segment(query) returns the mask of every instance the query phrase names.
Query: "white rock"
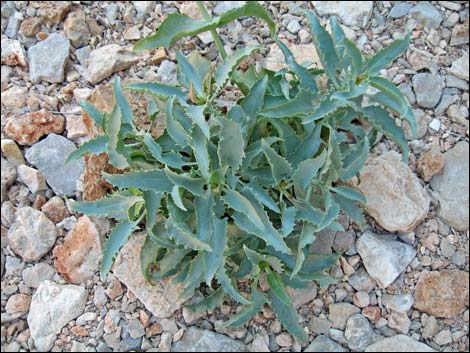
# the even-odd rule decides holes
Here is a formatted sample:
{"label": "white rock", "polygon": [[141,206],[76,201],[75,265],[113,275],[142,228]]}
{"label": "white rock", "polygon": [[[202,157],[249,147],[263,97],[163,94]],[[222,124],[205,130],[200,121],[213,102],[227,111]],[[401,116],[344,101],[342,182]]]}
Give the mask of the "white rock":
{"label": "white rock", "polygon": [[435,131],[439,131],[440,130],[441,122],[437,119],[433,119],[429,125],[429,129],[430,128]]}
{"label": "white rock", "polygon": [[39,171],[33,168],[29,167],[25,165],[21,165],[17,167],[18,179],[22,182],[27,185],[31,192],[35,194],[40,191],[46,190],[47,188],[44,175]]}
{"label": "white rock", "polygon": [[365,350],[365,352],[436,352],[432,348],[424,344],[414,340],[408,336],[400,334],[395,336],[389,337],[375,343],[369,346]]}
{"label": "white rock", "polygon": [[1,65],[16,66],[18,65],[23,66],[27,66],[26,58],[26,54],[19,41],[10,39],[1,39]]}
{"label": "white rock", "polygon": [[372,13],[373,5],[373,1],[362,1],[358,2],[346,1],[312,1],[313,5],[320,16],[337,16],[341,19],[343,23],[349,26],[357,26],[364,27],[367,23]]}

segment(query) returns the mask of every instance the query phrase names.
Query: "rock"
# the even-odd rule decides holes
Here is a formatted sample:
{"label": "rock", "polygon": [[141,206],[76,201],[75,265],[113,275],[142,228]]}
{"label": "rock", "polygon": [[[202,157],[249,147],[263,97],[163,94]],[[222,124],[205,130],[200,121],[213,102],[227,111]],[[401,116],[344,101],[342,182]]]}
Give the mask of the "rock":
{"label": "rock", "polygon": [[308,287],[303,289],[287,287],[287,291],[291,298],[295,309],[297,309],[302,306],[312,301],[316,298],[317,294],[317,288],[316,283],[312,282],[310,283],[309,283]]}
{"label": "rock", "polygon": [[276,343],[281,347],[292,347],[293,343],[293,339],[291,335],[287,333],[280,333],[280,334],[276,336]]}
{"label": "rock", "polygon": [[419,24],[425,27],[431,28],[438,29],[441,23],[443,18],[441,12],[432,5],[427,1],[420,1],[412,10],[411,8],[410,14]]}
{"label": "rock", "polygon": [[20,34],[27,37],[35,36],[38,32],[40,32],[42,22],[40,18],[35,17],[31,17],[22,21],[19,31]]}
{"label": "rock", "polygon": [[25,165],[21,165],[17,167],[18,178],[19,180],[28,186],[28,187],[33,194],[38,193],[36,192],[47,190],[47,187],[45,181],[44,175],[39,171],[33,168],[29,167]]}
{"label": "rock", "polygon": [[32,267],[25,269],[22,274],[23,280],[25,285],[31,288],[37,288],[43,281],[48,280],[52,280],[55,273],[52,267],[46,263],[42,262],[36,264]]}
{"label": "rock", "polygon": [[6,159],[5,161],[2,157],[1,162],[1,201],[3,202],[6,192],[16,179],[17,175],[16,169],[12,166],[10,164]]}
{"label": "rock", "polygon": [[434,337],[433,341],[440,346],[445,345],[452,343],[452,335],[450,331],[451,330],[445,330],[441,331]]}
{"label": "rock", "polygon": [[425,108],[433,108],[438,104],[442,94],[442,90],[445,86],[445,82],[440,76],[434,75],[430,73],[419,73],[414,75],[412,80],[413,84],[413,87],[418,105]]}
{"label": "rock", "polygon": [[394,19],[400,18],[406,16],[410,11],[413,7],[414,6],[410,4],[405,2],[397,2],[390,11],[389,16],[390,17]]}
{"label": "rock", "polygon": [[379,341],[369,346],[365,350],[365,352],[435,352],[432,348],[409,337],[405,335],[400,334],[395,336],[389,337]]}
{"label": "rock", "polygon": [[429,125],[429,128],[437,132],[439,131],[441,126],[441,122],[437,119],[433,119]]}
{"label": "rock", "polygon": [[19,41],[10,39],[1,39],[1,46],[2,49],[1,54],[1,65],[15,66],[19,65],[24,67],[27,66],[26,58],[26,54]]}
{"label": "rock", "polygon": [[[307,62],[313,62],[316,66],[321,67],[320,59],[313,44],[303,44],[299,45],[288,45],[296,60],[300,64]],[[270,70],[274,71],[278,71],[286,66],[283,54],[281,50],[277,44],[273,44],[270,48],[270,50],[266,58],[262,62],[263,67]]]}
{"label": "rock", "polygon": [[427,318],[426,319],[423,315],[422,324],[423,324],[422,337],[425,339],[429,339],[435,336],[437,333],[439,329],[439,325],[437,319],[433,316],[427,316]]}
{"label": "rock", "polygon": [[267,334],[261,335],[263,334],[256,334],[254,338],[249,347],[249,351],[254,352],[270,352],[270,350],[268,346],[269,344],[269,337]]}
{"label": "rock", "polygon": [[58,25],[63,20],[70,10],[72,5],[70,1],[45,1],[40,3],[38,14],[49,27],[53,25]]}
{"label": "rock", "polygon": [[8,20],[7,28],[5,29],[4,34],[9,38],[13,39],[17,37],[17,35],[21,20],[23,19],[23,17],[22,13],[18,12],[14,12],[14,13]]}
{"label": "rock", "polygon": [[247,352],[248,350],[246,346],[241,343],[230,338],[224,335],[215,333],[211,331],[199,329],[194,327],[190,327],[185,333],[181,340],[173,344],[171,348],[171,352]]}
{"label": "rock", "polygon": [[359,291],[363,291],[369,293],[376,286],[375,282],[372,278],[363,267],[361,267],[352,275],[347,279],[349,283],[355,290]]}
{"label": "rock", "polygon": [[65,116],[66,120],[67,138],[72,139],[76,139],[80,137],[84,137],[89,135],[87,134],[89,134],[87,126],[85,124],[81,115],[68,114]]}
{"label": "rock", "polygon": [[246,1],[220,1],[216,3],[218,4],[217,5],[213,10],[214,15],[218,16],[233,9],[240,7],[244,5],[245,5]]}
{"label": "rock", "polygon": [[140,30],[139,30],[138,26],[132,26],[127,29],[124,34],[124,38],[127,40],[137,40],[141,38]]}
{"label": "rock", "polygon": [[315,9],[320,16],[338,16],[343,23],[348,26],[356,26],[365,27],[372,13],[373,5],[373,1],[363,1],[355,3],[344,1],[332,1],[328,2],[322,1],[311,1]]}
{"label": "rock", "polygon": [[42,282],[36,292],[33,296],[27,320],[31,335],[36,349],[43,351],[49,351],[55,342],[56,336],[67,323],[83,313],[87,299],[87,292],[84,287],[73,285],[59,285],[51,281],[47,280]]}
{"label": "rock", "polygon": [[316,334],[327,334],[332,326],[332,322],[329,320],[320,318],[316,316],[313,316],[310,320],[308,326],[310,331]]}
{"label": "rock", "polygon": [[16,221],[9,230],[8,235],[8,243],[11,249],[25,261],[28,262],[36,261],[43,257],[52,247],[56,241],[57,233],[55,225],[42,213],[28,206],[20,207],[16,212]]}
{"label": "rock", "polygon": [[333,246],[334,251],[337,252],[344,252],[348,250],[353,246],[354,242],[354,237],[351,233],[339,231],[340,232],[336,232],[334,241]]}
{"label": "rock", "polygon": [[119,11],[119,6],[115,3],[109,3],[106,7],[106,18],[111,25],[113,25],[117,22],[116,21]]}
{"label": "rock", "polygon": [[356,292],[353,296],[353,301],[354,305],[360,308],[364,308],[370,305],[370,298],[367,292]]}
{"label": "rock", "polygon": [[443,270],[441,271],[426,271],[421,274],[415,289],[415,301],[412,307],[435,317],[452,318],[456,318],[468,305],[469,299],[469,273],[457,270]]}
{"label": "rock", "polygon": [[95,84],[110,76],[114,73],[126,69],[139,61],[140,56],[136,53],[125,47],[122,47],[116,44],[110,44],[91,51],[88,61],[87,76],[88,81],[92,84]]}
{"label": "rock", "polygon": [[417,164],[417,170],[420,175],[424,181],[428,182],[433,176],[441,171],[444,166],[444,158],[442,154],[439,150],[435,149],[431,149],[419,157]]}
{"label": "rock", "polygon": [[64,72],[66,63],[70,53],[70,43],[68,39],[61,35],[56,33],[53,33],[46,39],[28,49],[29,69],[30,82],[37,83],[43,80],[52,83],[61,83],[64,79]]}
{"label": "rock", "polygon": [[91,37],[91,33],[87,24],[85,12],[81,10],[70,13],[64,23],[64,30],[65,34],[75,48],[79,48],[85,46],[89,41]]}
{"label": "rock", "polygon": [[382,297],[382,302],[387,309],[402,313],[408,311],[412,307],[414,300],[413,296],[410,294],[402,294],[392,295],[384,294]]}
{"label": "rock", "polygon": [[31,301],[31,297],[27,295],[23,294],[16,294],[9,297],[5,307],[6,312],[10,314],[24,313],[28,313],[30,305]]}
{"label": "rock", "polygon": [[12,276],[16,277],[21,276],[21,274],[24,268],[25,264],[21,259],[11,256],[7,256],[6,258],[5,265],[6,275],[8,276]]}
{"label": "rock", "polygon": [[149,14],[154,10],[156,3],[153,1],[132,1],[132,3],[137,13],[137,18],[141,19],[142,18]]}
{"label": "rock", "polygon": [[1,92],[1,106],[12,110],[18,108],[22,108],[26,106],[27,100],[29,96],[28,94],[28,90],[26,87],[16,86],[15,85]]}
{"label": "rock", "polygon": [[182,301],[178,300],[183,290],[182,285],[171,285],[171,279],[164,279],[160,280],[153,286],[146,281],[142,274],[140,260],[140,250],[144,242],[145,234],[134,234],[120,252],[115,262],[113,271],[115,276],[132,291],[135,295],[154,316],[161,318],[170,316],[182,306]]}
{"label": "rock", "polygon": [[389,327],[396,330],[401,333],[406,334],[410,331],[411,322],[406,313],[400,313],[393,311],[392,312],[387,318]]}
{"label": "rock", "polygon": [[426,134],[428,130],[428,126],[431,119],[429,115],[425,114],[425,112],[420,109],[413,109],[413,113],[415,116],[417,124],[417,131],[416,135],[413,135],[409,124],[407,121],[403,121],[402,126],[406,136],[407,140],[419,139],[423,138]]}
{"label": "rock", "polygon": [[430,183],[433,190],[439,194],[439,200],[438,215],[449,225],[458,230],[464,231],[469,229],[469,144],[463,141],[458,143],[450,150],[444,154],[444,167],[441,172],[433,176]]}
{"label": "rock", "polygon": [[468,19],[466,24],[459,24],[453,27],[452,32],[450,43],[451,46],[456,46],[469,43],[469,28]]}
{"label": "rock", "polygon": [[171,85],[176,83],[177,81],[177,66],[174,62],[167,60],[163,60],[165,61],[162,61],[159,68],[157,72],[157,76],[158,80],[165,84]]}
{"label": "rock", "polygon": [[324,335],[319,335],[321,336],[316,337],[313,341],[304,351],[305,352],[347,352],[348,350],[344,348],[340,345],[328,337]]}
{"label": "rock", "polygon": [[369,306],[365,308],[361,312],[364,317],[365,317],[371,322],[374,324],[376,324],[382,319],[382,315],[381,310],[379,307],[375,306]]}
{"label": "rock", "polygon": [[332,323],[332,327],[337,328],[344,331],[347,321],[352,315],[360,313],[359,309],[351,304],[347,303],[335,303],[329,305],[329,319]]}
{"label": "rock", "polygon": [[54,196],[41,207],[41,211],[51,220],[56,224],[60,222],[66,218],[69,217],[69,213],[67,209],[63,200],[59,196]]}
{"label": "rock", "polygon": [[99,233],[92,221],[86,216],[81,216],[71,231],[66,235],[63,245],[56,246],[53,252],[54,259],[54,266],[57,272],[63,275],[66,280],[75,284],[85,283],[87,280],[92,279],[94,274],[98,269],[101,256],[101,242]]}
{"label": "rock", "polygon": [[363,261],[365,267],[370,276],[378,283],[380,287],[385,288],[389,286],[406,268],[416,255],[415,249],[411,246],[398,241],[392,240],[385,235],[380,236],[368,231],[359,238],[356,244],[357,250]]}
{"label": "rock", "polygon": [[8,162],[14,166],[18,166],[26,163],[25,162],[25,161],[22,153],[15,142],[15,141],[8,139],[2,139],[1,142],[1,151],[8,161]]}
{"label": "rock", "polygon": [[43,136],[47,134],[54,133],[60,134],[64,129],[64,117],[60,115],[56,115],[44,110],[34,112],[8,118],[5,127],[5,133],[10,137],[22,145],[31,145],[35,143]]}
{"label": "rock", "polygon": [[132,351],[136,351],[139,350],[142,342],[142,336],[140,336],[136,338],[132,337],[129,331],[129,325],[126,323],[124,323],[120,326],[122,327],[121,336],[122,339],[120,343],[119,351],[124,352]]}
{"label": "rock", "polygon": [[450,69],[448,69],[448,73],[457,77],[464,80],[469,81],[469,53],[465,52],[462,57],[456,60],[454,60]]}
{"label": "rock", "polygon": [[76,181],[84,171],[83,162],[78,160],[65,165],[65,161],[67,157],[71,152],[76,150],[75,144],[60,135],[50,134],[46,139],[36,144],[27,151],[25,155],[27,161],[39,169],[45,176],[48,184],[58,196],[69,196],[75,194],[76,186]]}
{"label": "rock", "polygon": [[348,319],[345,331],[345,337],[348,342],[348,347],[353,350],[360,351],[364,350],[368,346],[375,342],[377,338],[368,320],[364,316],[357,314],[352,316]]}
{"label": "rock", "polygon": [[289,32],[293,34],[297,34],[300,30],[302,28],[298,20],[292,20],[287,24],[286,28]]}
{"label": "rock", "polygon": [[430,201],[426,192],[420,183],[418,178],[412,173],[409,167],[402,162],[398,153],[391,151],[377,157],[369,159],[366,164],[360,172],[360,183],[357,187],[365,197],[367,201],[366,210],[383,228],[391,232],[407,232],[411,231],[426,217],[429,207]]}

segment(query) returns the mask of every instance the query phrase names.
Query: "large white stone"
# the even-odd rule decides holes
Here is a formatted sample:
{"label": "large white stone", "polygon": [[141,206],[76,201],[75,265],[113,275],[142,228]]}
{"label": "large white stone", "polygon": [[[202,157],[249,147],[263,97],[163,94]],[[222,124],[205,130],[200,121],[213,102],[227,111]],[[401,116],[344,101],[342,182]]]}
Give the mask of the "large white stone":
{"label": "large white stone", "polygon": [[345,25],[352,26],[357,26],[364,27],[367,23],[372,13],[373,5],[373,1],[312,1],[313,6],[320,16],[338,16]]}

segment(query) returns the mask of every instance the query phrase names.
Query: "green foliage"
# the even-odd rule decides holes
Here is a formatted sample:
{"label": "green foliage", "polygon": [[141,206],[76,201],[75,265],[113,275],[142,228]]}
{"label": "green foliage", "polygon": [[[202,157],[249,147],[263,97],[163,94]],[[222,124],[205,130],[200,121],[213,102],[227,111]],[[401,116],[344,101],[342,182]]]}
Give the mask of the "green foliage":
{"label": "green foliage", "polygon": [[[72,206],[79,212],[109,217],[119,221],[106,242],[101,269],[103,277],[109,271],[119,250],[136,228],[145,227],[147,236],[141,255],[143,273],[148,281],[173,276],[173,283],[183,283],[183,298],[188,298],[203,281],[210,288],[208,297],[188,307],[195,311],[216,308],[229,296],[244,307],[224,325],[237,326],[249,320],[268,303],[288,331],[301,341],[308,340],[288,293],[287,287],[306,288],[309,281],[316,280],[322,287],[339,279],[328,275],[328,269],[336,263],[340,254],[324,255],[311,253],[309,249],[319,231],[327,228],[338,230],[343,228],[335,221],[341,212],[345,212],[362,227],[364,220],[360,204],[366,201],[363,195],[344,183],[359,172],[366,161],[376,131],[382,132],[400,147],[406,161],[408,148],[402,130],[394,123],[398,117],[409,121],[412,128],[416,126],[411,110],[398,89],[377,74],[408,47],[410,37],[397,41],[370,58],[364,58],[354,43],[347,39],[335,19],[331,21],[332,36],[323,28],[315,15],[307,11],[312,34],[323,68],[310,69],[296,62],[288,47],[279,41],[288,68],[275,72],[250,68],[244,72],[236,70],[240,61],[260,47],[247,47],[235,52],[213,69],[210,62],[197,53],[187,56],[177,52],[179,86],[174,87],[152,82],[131,84],[126,89],[146,92],[154,98],[148,109],[151,120],[161,113],[166,123],[166,131],[156,139],[147,131],[138,131],[134,125],[132,112],[122,92],[119,78],[115,82],[116,105],[111,114],[104,114],[83,101],[82,106],[105,134],[84,144],[69,156],[70,161],[86,154],[108,152],[112,166],[129,169],[125,174],[103,175],[116,189],[112,195],[94,202],[77,202]],[[156,34],[137,43],[136,50],[170,45],[178,39],[214,29],[241,16],[255,16],[267,22],[272,34],[276,30],[267,12],[256,2],[249,2],[244,6],[212,19],[196,21],[179,14],[172,14],[161,24]],[[224,112],[217,105],[217,98],[229,82],[238,87],[244,95],[230,111]],[[251,289],[239,288],[238,279],[244,279]],[[317,86],[319,76],[326,79],[327,87]],[[362,123],[370,122],[372,133]],[[270,290],[263,291],[262,281]]]}

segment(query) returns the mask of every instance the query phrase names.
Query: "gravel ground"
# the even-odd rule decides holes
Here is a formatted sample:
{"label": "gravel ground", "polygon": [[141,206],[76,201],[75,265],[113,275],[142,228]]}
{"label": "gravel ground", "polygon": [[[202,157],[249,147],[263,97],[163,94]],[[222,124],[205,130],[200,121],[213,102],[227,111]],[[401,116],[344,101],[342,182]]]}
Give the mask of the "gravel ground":
{"label": "gravel ground", "polygon": [[[346,232],[321,232],[311,249],[320,253],[345,252],[331,273],[346,280],[320,289],[315,283],[305,290],[291,292],[310,340],[304,347],[285,331],[268,308],[240,328],[226,329],[220,324],[238,309],[232,300],[212,312],[191,313],[175,300],[179,289],[164,281],[151,288],[141,279],[136,254],[143,239],[139,234],[122,250],[112,274],[104,281],[97,272],[103,240],[111,225],[107,220],[74,214],[69,207],[70,201],[101,198],[109,189],[99,176],[101,170],[111,171],[105,156],[86,158],[64,169],[63,162],[68,153],[97,133],[77,103],[85,98],[103,110],[112,109],[112,91],[108,83],[118,74],[123,80],[176,82],[175,50],[201,50],[206,57],[217,61],[217,50],[209,34],[179,41],[172,49],[133,53],[128,49],[139,39],[151,34],[167,15],[177,11],[197,17],[197,8],[190,2],[1,1],[1,267],[1,351],[9,351],[203,351],[391,351],[469,351],[469,144],[469,7],[466,1],[400,2],[389,1],[337,2],[297,1],[261,2],[277,22],[279,38],[288,43],[300,62],[315,61],[316,55],[302,10],[314,10],[326,22],[331,15],[338,16],[346,35],[371,55],[408,30],[413,34],[409,50],[382,73],[397,85],[412,106],[418,121],[418,136],[410,137],[410,165],[400,163],[396,145],[383,138],[375,143],[370,161],[361,173],[361,187],[368,201],[368,227],[362,231],[345,216],[340,217]],[[247,17],[219,31],[228,52],[250,44],[264,44],[265,50],[253,56],[266,66],[277,70],[281,56],[264,23]],[[243,2],[206,2],[215,16]],[[128,94],[136,116],[146,110],[145,96]],[[231,105],[238,92],[228,89],[218,104]],[[190,301],[195,303],[205,293],[202,287]],[[141,118],[138,126],[149,124]],[[162,130],[159,122],[154,133]]]}

